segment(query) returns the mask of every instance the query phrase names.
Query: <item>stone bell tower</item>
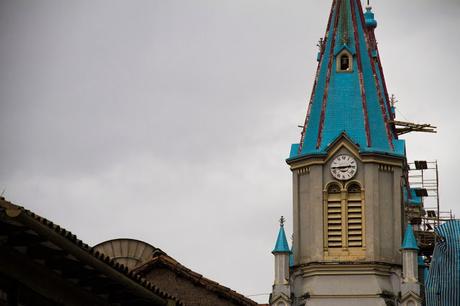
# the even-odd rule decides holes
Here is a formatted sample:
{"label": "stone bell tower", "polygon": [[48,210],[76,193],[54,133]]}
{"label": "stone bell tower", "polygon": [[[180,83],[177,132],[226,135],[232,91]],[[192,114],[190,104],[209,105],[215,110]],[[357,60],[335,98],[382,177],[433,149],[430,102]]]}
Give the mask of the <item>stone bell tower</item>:
{"label": "stone bell tower", "polygon": [[370,7],[363,11],[360,0],[334,0],[332,6],[325,36],[320,42],[320,50],[318,56],[318,67],[300,143],[292,145],[290,156],[287,160],[293,175],[293,253],[294,260],[290,275],[291,305],[322,306],[352,306],[399,305],[402,279],[402,256],[400,252],[404,225],[402,178],[405,174],[406,160],[404,140],[399,140],[393,123],[394,111],[390,103],[374,32],[377,25]]}

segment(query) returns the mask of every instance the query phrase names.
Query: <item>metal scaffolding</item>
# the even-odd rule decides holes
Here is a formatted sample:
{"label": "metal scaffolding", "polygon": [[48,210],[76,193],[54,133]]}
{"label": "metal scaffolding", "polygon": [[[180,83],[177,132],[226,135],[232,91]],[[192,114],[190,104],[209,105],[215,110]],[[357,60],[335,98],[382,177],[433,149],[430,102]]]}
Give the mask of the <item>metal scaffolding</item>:
{"label": "metal scaffolding", "polygon": [[447,221],[455,218],[452,211],[442,211],[440,207],[439,180],[439,171],[437,161],[422,161],[418,160],[408,164],[409,168],[409,184],[415,195],[421,202],[417,210],[406,207],[406,214],[410,215],[411,222],[416,223],[415,232],[423,254],[428,257],[431,257],[434,247],[437,238],[434,231],[435,227],[440,225]]}

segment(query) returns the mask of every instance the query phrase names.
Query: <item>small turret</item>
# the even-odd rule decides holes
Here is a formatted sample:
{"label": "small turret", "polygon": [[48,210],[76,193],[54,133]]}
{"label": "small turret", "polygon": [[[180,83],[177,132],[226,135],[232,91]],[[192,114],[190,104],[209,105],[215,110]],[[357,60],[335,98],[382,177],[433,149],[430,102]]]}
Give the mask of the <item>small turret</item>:
{"label": "small turret", "polygon": [[372,13],[372,8],[371,6],[367,6],[366,8],[366,12],[364,14],[365,19],[365,23],[367,27],[375,29],[377,26],[377,22],[375,19],[373,11]]}
{"label": "small turret", "polygon": [[284,229],[285,218],[282,216],[280,219],[280,227],[278,235],[275,246],[272,252],[275,258],[275,278],[273,286],[272,293],[270,297],[270,305],[282,305],[282,303],[287,306],[291,305],[290,295],[289,270],[289,261],[291,252],[287,241],[286,236]]}
{"label": "small turret", "polygon": [[418,248],[416,239],[414,235],[413,229],[411,224],[408,224],[405,233],[403,243],[401,247],[403,258],[403,275],[401,289],[401,305],[404,306],[412,305],[415,306],[421,306],[420,288],[420,284],[418,281]]}

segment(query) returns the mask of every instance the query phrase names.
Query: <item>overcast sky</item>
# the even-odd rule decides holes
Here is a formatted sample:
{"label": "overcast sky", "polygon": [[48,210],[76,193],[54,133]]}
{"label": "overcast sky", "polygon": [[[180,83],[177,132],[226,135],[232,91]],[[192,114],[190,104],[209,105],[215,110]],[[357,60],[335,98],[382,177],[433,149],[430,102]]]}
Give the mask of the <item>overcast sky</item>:
{"label": "overcast sky", "polygon": [[[281,214],[287,217],[287,235],[292,233],[291,173],[284,161],[292,143],[300,141],[300,130],[296,125],[303,124],[316,66],[317,41],[324,33],[332,0],[156,0],[82,0],[78,1],[46,0],[3,0],[0,5],[0,188],[8,200],[21,205],[63,226],[91,245],[113,238],[124,237],[140,239],[162,249],[188,267],[245,295],[270,292],[273,279],[273,249]],[[445,210],[452,209],[460,216],[457,200],[460,140],[458,124],[460,111],[458,96],[460,61],[460,2],[456,0],[373,0],[373,5],[379,25],[376,31],[389,91],[398,97],[398,119],[435,124],[439,127],[439,134],[413,134],[406,136],[409,160],[424,159],[440,161],[441,204]],[[267,302],[268,295],[253,299]]]}

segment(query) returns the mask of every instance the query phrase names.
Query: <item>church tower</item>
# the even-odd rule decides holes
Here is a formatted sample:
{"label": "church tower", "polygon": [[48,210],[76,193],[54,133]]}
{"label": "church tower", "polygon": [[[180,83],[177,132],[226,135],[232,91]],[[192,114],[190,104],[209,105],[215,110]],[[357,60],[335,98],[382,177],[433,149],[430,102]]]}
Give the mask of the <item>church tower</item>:
{"label": "church tower", "polygon": [[360,0],[334,0],[332,6],[325,36],[319,43],[318,66],[300,142],[293,145],[287,162],[293,174],[293,263],[290,276],[291,305],[322,306],[356,306],[399,305],[402,280],[402,261],[401,246],[405,224],[402,187],[407,165],[404,141],[398,139],[394,123],[394,110],[390,102],[374,33],[377,23],[369,6],[364,13]]}

